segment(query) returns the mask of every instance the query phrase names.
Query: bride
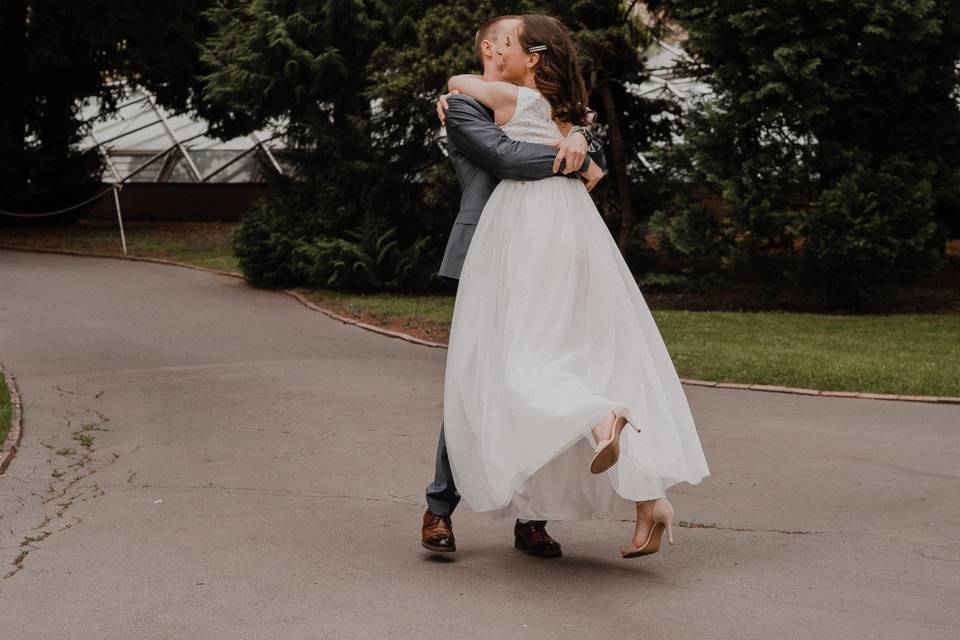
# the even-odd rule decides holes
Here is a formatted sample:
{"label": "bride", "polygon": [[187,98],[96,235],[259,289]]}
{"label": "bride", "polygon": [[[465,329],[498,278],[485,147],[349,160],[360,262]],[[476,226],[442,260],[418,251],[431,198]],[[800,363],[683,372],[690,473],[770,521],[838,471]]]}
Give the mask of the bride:
{"label": "bride", "polygon": [[[443,416],[447,449],[456,486],[470,510],[532,520],[582,519],[628,507],[637,509],[633,541],[620,551],[624,558],[657,552],[664,529],[671,545],[673,508],[665,496],[666,489],[682,480],[697,485],[709,472],[692,417],[675,369],[647,305],[616,244],[582,182],[559,176],[536,181],[502,180],[486,203],[463,265],[454,308],[446,361]],[[573,40],[558,19],[542,15],[524,15],[512,21],[498,45],[503,81],[485,82],[480,76],[459,75],[449,79],[448,88],[470,95],[492,110],[497,123],[513,139],[550,144],[565,136],[573,125],[587,125],[587,97]]]}

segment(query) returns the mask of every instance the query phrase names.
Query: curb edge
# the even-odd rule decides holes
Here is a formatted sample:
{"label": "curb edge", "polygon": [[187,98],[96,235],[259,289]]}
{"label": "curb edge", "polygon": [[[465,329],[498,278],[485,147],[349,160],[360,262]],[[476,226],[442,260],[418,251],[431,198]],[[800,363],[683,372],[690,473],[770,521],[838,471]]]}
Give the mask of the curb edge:
{"label": "curb edge", "polygon": [[685,378],[681,378],[681,382],[688,385],[732,389],[825,397],[849,398],[922,402],[938,404],[960,404],[960,397],[928,396],[905,394],[884,394],[863,392],[836,391],[758,384],[748,384],[707,381]]}
{"label": "curb edge", "polygon": [[4,442],[0,448],[0,479],[4,476],[6,470],[18,450],[22,437],[22,401],[13,375],[0,364],[0,373],[3,377],[10,392],[11,400],[11,420],[10,429]]}

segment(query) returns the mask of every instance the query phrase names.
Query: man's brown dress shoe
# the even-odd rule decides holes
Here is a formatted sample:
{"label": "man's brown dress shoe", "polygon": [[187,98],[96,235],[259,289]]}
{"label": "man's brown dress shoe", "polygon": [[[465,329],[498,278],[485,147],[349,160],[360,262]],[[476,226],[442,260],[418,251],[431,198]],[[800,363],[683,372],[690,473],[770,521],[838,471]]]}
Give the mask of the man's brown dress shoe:
{"label": "man's brown dress shoe", "polygon": [[515,523],[514,531],[515,537],[515,547],[537,557],[554,557],[561,556],[561,545],[548,534],[545,529],[545,523],[531,522],[522,524],[518,519]]}
{"label": "man's brown dress shoe", "polygon": [[436,552],[452,552],[456,551],[456,545],[450,516],[434,514],[427,509],[423,515],[422,536],[422,546],[427,549]]}

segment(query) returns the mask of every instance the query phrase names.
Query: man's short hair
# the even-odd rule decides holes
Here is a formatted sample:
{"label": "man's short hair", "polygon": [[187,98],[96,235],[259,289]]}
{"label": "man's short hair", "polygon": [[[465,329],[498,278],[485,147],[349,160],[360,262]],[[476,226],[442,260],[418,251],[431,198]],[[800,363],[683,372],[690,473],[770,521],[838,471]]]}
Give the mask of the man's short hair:
{"label": "man's short hair", "polygon": [[482,41],[487,40],[491,40],[491,37],[497,24],[504,20],[513,19],[519,19],[519,16],[513,15],[502,15],[493,18],[482,24],[477,31],[475,37],[475,53],[479,62],[483,65],[483,52],[481,46]]}

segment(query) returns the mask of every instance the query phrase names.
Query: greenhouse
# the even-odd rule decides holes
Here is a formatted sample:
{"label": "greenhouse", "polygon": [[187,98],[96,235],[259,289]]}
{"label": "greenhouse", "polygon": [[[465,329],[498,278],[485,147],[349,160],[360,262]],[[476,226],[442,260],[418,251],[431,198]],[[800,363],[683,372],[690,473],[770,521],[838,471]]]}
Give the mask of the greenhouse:
{"label": "greenhouse", "polygon": [[[82,106],[81,117],[88,125],[88,132],[81,148],[97,148],[104,159],[103,183],[122,185],[125,217],[149,219],[202,219],[235,220],[265,188],[270,175],[283,175],[289,171],[284,161],[285,145],[275,132],[264,130],[224,141],[208,135],[208,124],[193,113],[173,113],[158,104],[153,95],[140,89],[131,89],[112,113],[102,114],[100,101],[91,98]],[[105,198],[95,203],[90,212],[93,218],[114,215],[113,202]]]}

